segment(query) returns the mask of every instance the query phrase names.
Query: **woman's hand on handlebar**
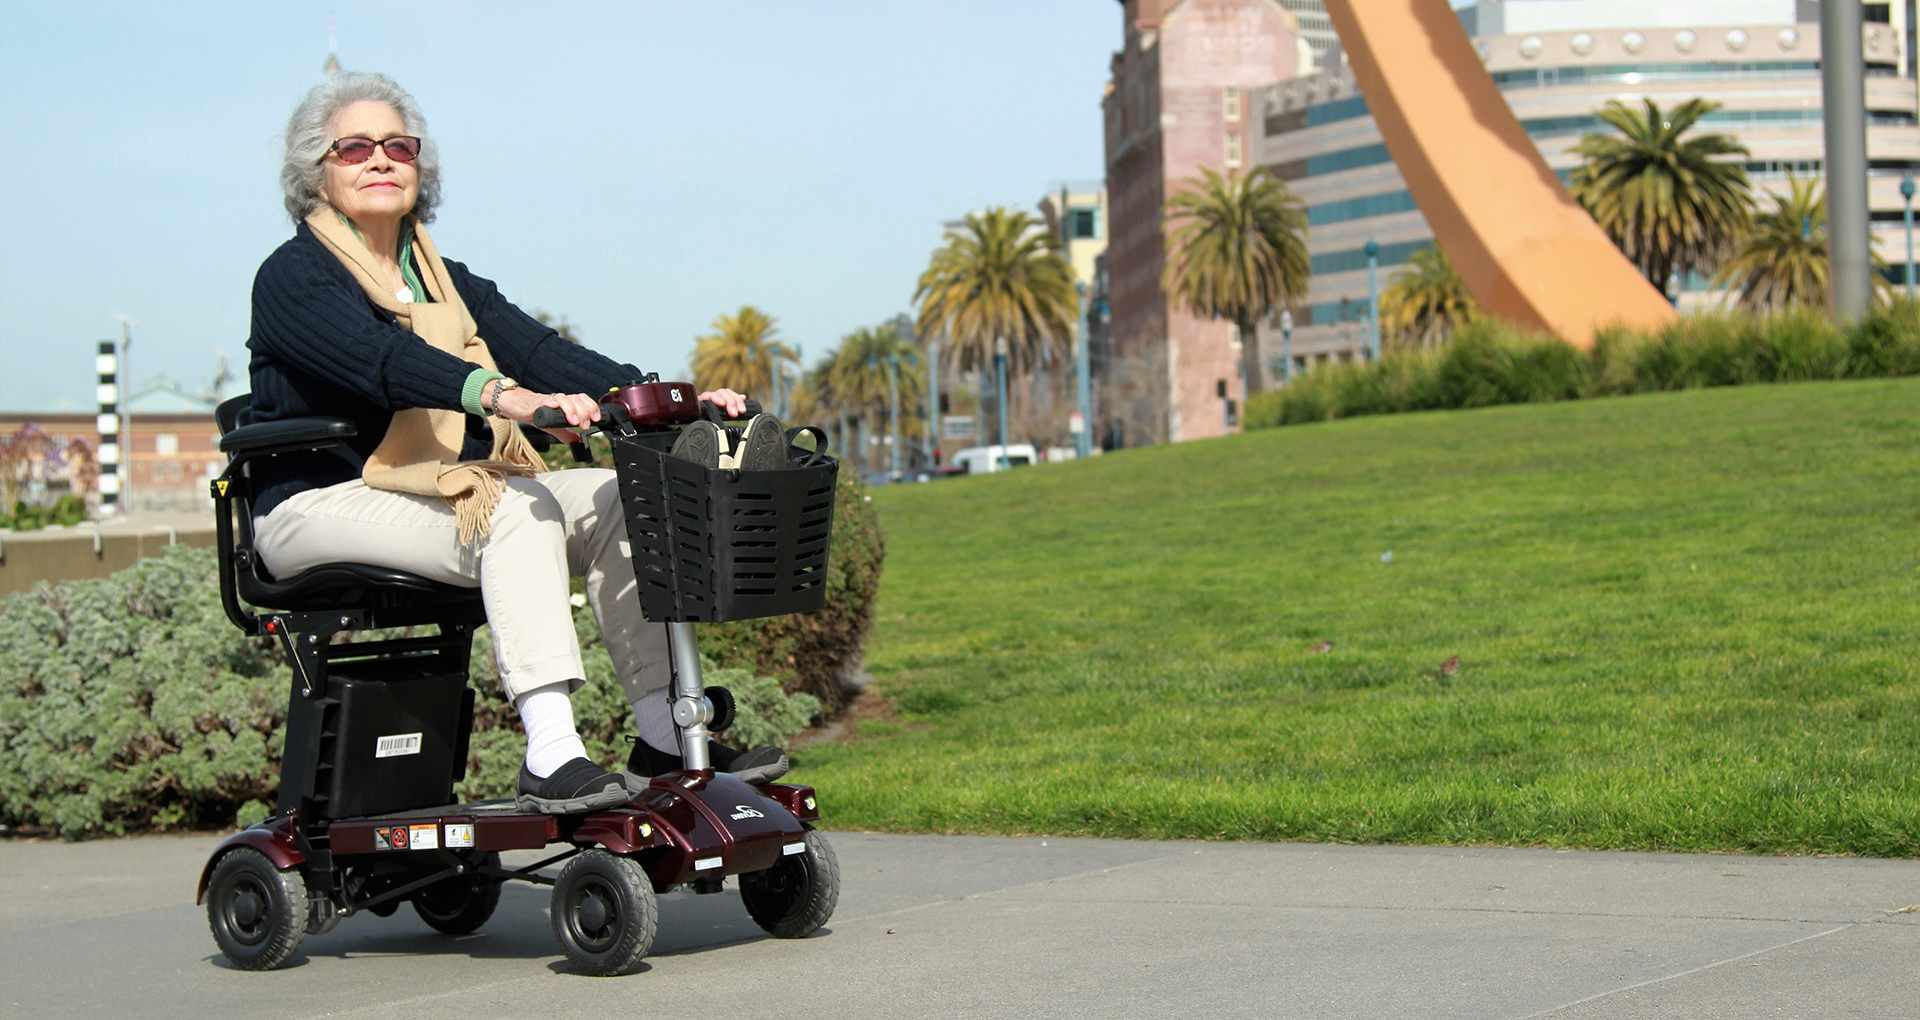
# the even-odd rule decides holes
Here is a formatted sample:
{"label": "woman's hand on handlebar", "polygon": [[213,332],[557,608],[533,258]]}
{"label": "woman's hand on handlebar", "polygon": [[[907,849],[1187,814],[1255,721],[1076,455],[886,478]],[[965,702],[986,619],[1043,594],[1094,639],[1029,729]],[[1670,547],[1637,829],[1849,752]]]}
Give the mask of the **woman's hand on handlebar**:
{"label": "woman's hand on handlebar", "polygon": [[[500,414],[518,423],[532,424],[534,415],[542,408],[556,408],[564,414],[571,425],[578,427],[589,425],[600,420],[601,413],[596,399],[581,393],[565,394],[545,394],[521,388],[506,390],[496,398],[495,407]],[[569,444],[580,442],[583,438],[571,429],[544,427],[544,431]]]}
{"label": "woman's hand on handlebar", "polygon": [[715,390],[703,392],[698,395],[698,401],[711,403],[722,410],[730,418],[744,417],[746,410],[746,396],[731,389],[722,388]]}

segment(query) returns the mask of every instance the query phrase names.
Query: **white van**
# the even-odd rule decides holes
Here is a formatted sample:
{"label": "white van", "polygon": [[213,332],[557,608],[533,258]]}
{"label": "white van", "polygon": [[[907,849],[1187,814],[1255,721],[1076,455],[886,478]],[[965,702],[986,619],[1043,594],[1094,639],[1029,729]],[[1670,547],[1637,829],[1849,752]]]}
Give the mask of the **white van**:
{"label": "white van", "polygon": [[965,474],[982,474],[1001,470],[1003,466],[1009,468],[1027,466],[1037,462],[1037,452],[1032,444],[1011,444],[1006,446],[971,447],[962,449],[954,453],[948,462],[950,466]]}

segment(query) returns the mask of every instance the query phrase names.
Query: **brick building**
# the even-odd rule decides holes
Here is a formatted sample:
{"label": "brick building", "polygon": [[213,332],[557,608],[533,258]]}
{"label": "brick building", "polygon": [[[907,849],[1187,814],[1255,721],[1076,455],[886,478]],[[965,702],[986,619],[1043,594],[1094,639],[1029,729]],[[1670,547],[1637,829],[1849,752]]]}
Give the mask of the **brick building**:
{"label": "brick building", "polygon": [[1216,436],[1235,431],[1244,397],[1233,325],[1198,318],[1170,306],[1162,284],[1165,261],[1163,212],[1167,198],[1203,167],[1244,171],[1252,167],[1250,147],[1258,113],[1252,98],[1271,83],[1296,76],[1312,58],[1301,42],[1295,18],[1278,0],[1122,0],[1124,48],[1113,56],[1103,104],[1107,187],[1111,225],[1107,251],[1110,362],[1101,382],[1099,434],[1115,435],[1126,445]]}
{"label": "brick building", "polygon": [[[216,449],[217,430],[210,412],[135,413],[130,437],[122,437],[123,477],[130,479],[121,504],[129,510],[183,510],[210,506],[206,481],[223,469],[227,458]],[[98,436],[96,415],[89,413],[54,412],[40,413],[0,412],[0,438],[13,436],[29,423],[47,434],[50,448],[62,454],[51,461],[38,455],[20,466],[16,498],[47,500],[78,490],[92,504],[98,503],[97,485],[74,477],[74,469],[87,459],[98,464]],[[86,446],[84,457],[65,456],[76,439]]]}

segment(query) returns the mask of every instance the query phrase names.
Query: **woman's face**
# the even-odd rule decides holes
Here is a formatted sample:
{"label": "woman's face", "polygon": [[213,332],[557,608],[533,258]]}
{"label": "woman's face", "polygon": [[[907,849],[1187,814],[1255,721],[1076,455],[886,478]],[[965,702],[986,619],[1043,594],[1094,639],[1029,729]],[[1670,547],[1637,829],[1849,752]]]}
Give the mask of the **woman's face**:
{"label": "woman's face", "polygon": [[[370,158],[358,164],[346,164],[332,151],[323,161],[324,172],[323,191],[330,205],[358,224],[366,220],[397,220],[412,210],[418,196],[419,176],[416,164],[391,160],[383,146],[376,145]],[[329,122],[329,133],[334,140],[358,136],[378,141],[409,133],[398,111],[384,103],[364,99],[341,108]]]}

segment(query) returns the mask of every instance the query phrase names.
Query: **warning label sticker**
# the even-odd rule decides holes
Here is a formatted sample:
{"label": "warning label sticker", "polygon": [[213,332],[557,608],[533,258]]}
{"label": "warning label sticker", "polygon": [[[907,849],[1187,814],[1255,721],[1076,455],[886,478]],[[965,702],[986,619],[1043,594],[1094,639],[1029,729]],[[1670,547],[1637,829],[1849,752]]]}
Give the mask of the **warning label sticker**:
{"label": "warning label sticker", "polygon": [[444,826],[445,846],[449,848],[469,848],[474,846],[474,826],[470,824],[449,823]]}
{"label": "warning label sticker", "polygon": [[375,850],[405,850],[409,848],[410,835],[408,826],[392,826],[390,827],[376,827],[373,831]]}
{"label": "warning label sticker", "polygon": [[439,847],[438,828],[436,824],[426,824],[409,826],[409,844],[412,849],[419,850],[437,849]]}
{"label": "warning label sticker", "polygon": [[422,744],[423,732],[410,733],[381,736],[377,738],[375,757],[380,758],[420,754]]}

